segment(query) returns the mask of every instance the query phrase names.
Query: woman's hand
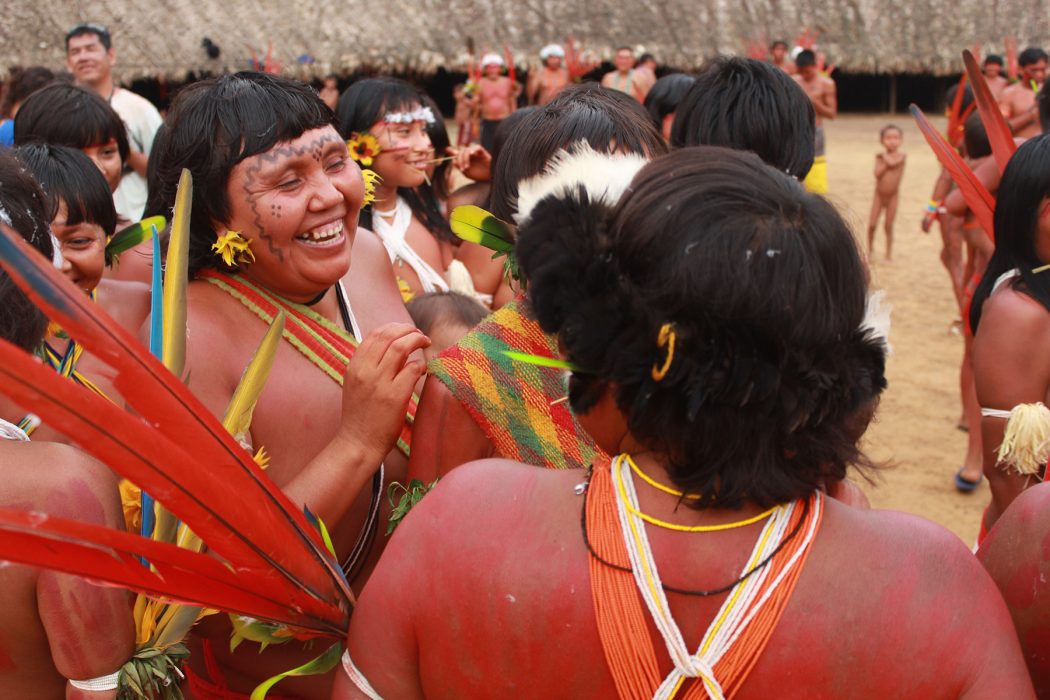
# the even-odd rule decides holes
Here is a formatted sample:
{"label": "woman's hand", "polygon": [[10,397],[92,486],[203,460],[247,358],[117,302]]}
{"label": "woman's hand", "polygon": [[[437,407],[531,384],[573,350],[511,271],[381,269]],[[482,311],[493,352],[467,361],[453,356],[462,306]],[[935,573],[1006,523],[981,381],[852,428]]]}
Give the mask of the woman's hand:
{"label": "woman's hand", "polygon": [[430,340],[411,324],[387,324],[375,330],[363,340],[349,363],[344,377],[342,415],[339,438],[351,444],[378,464],[392,449],[404,425],[407,406],[416,383],[426,371],[425,361],[411,358],[413,352],[430,346]]}
{"label": "woman's hand", "polygon": [[464,176],[476,182],[486,182],[491,180],[491,171],[492,157],[490,153],[477,143],[457,149],[450,147],[446,149],[448,155],[453,156],[453,165],[462,172]]}

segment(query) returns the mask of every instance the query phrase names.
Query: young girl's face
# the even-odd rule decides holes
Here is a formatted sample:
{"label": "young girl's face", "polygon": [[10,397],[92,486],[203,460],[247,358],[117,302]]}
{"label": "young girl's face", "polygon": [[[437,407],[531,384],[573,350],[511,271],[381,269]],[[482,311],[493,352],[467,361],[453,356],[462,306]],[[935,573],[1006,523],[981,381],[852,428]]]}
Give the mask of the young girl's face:
{"label": "young girl's face", "polygon": [[[432,146],[423,121],[401,122],[389,122],[382,119],[368,130],[375,136],[380,147],[380,152],[371,168],[379,174],[385,184],[397,187],[417,187],[423,184],[425,178],[427,163],[433,156]],[[421,106],[417,103],[410,106],[406,112],[419,110]]]}
{"label": "young girl's face", "polygon": [[65,200],[59,199],[57,214],[51,225],[52,231],[59,244],[64,261],[60,271],[79,288],[86,292],[94,290],[102,279],[105,263],[105,233],[98,224],[87,222],[68,224],[68,208]]}
{"label": "young girl's face", "polygon": [[111,192],[115,191],[119,185],[123,169],[123,165],[116,139],[111,139],[106,143],[93,145],[81,149],[99,168],[105,177]]}

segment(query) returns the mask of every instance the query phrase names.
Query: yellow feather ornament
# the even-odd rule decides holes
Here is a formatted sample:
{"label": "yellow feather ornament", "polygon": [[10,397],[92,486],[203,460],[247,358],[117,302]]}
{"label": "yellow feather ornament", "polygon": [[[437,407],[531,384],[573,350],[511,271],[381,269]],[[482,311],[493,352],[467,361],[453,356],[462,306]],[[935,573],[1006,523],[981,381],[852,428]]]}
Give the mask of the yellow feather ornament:
{"label": "yellow feather ornament", "polygon": [[1012,471],[1025,476],[1036,474],[1045,466],[1050,455],[1050,410],[1042,402],[1016,405],[1011,411],[997,455],[997,463],[1007,471]]}

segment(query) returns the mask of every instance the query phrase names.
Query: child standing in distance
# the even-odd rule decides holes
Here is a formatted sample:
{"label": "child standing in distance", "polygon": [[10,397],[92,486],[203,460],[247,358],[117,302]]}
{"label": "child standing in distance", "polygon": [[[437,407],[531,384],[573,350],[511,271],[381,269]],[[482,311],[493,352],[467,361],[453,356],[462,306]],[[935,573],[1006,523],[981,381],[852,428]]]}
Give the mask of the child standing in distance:
{"label": "child standing in distance", "polygon": [[905,164],[906,154],[900,151],[903,135],[900,127],[890,124],[880,130],[880,142],[885,149],[883,153],[877,154],[875,166],[876,188],[872,206],[868,230],[868,245],[869,259],[874,256],[875,233],[880,215],[884,213],[884,228],[886,236],[885,261],[892,261],[893,228],[898,206],[899,191]]}

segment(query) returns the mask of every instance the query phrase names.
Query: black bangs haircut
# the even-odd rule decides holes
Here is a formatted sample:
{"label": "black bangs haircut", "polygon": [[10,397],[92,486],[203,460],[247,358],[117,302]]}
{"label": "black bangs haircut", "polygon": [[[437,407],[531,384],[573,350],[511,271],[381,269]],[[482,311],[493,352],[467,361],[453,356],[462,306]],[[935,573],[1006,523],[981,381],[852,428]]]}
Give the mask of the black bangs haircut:
{"label": "black bangs haircut", "polygon": [[296,139],[307,131],[334,124],[334,115],[309,85],[297,80],[264,73],[240,72],[194,83],[183,89],[174,100],[166,120],[166,132],[158,150],[156,143],[152,153],[156,155],[156,198],[151,195],[151,208],[172,209],[182,168],[188,169],[193,177],[193,199],[189,259],[190,272],[223,266],[219,257],[212,253],[216,225],[228,221],[230,214],[227,186],[230,173],[237,164],[248,158],[268,151],[279,143]]}
{"label": "black bangs haircut", "polygon": [[[49,225],[54,213],[49,208],[47,199],[39,185],[14,156],[0,151],[0,222],[9,226],[43,254],[46,258],[51,259],[54,253]],[[0,337],[27,351],[33,351],[42,341],[48,322],[46,316],[24,295],[5,271],[0,268]]]}
{"label": "black bangs haircut", "polygon": [[654,157],[667,152],[667,145],[642,106],[628,94],[600,87],[596,82],[566,87],[551,102],[530,112],[507,137],[493,166],[493,176],[489,210],[497,217],[509,222],[513,220],[517,205],[518,183],[542,172],[551,158],[560,150],[580,141],[585,141],[595,150],[602,153],[617,151]]}
{"label": "black bangs haircut", "polygon": [[1046,51],[1038,47],[1026,47],[1018,56],[1018,62],[1019,66],[1024,67],[1042,61],[1050,60]]}
{"label": "black bangs haircut", "polygon": [[[687,505],[736,508],[749,501],[766,507],[805,497],[828,482],[844,479],[848,465],[870,465],[856,445],[858,415],[870,411],[884,387],[884,345],[861,327],[866,305],[866,271],[851,231],[832,205],[788,176],[764,165],[755,155],[716,147],[680,149],[641,168],[623,198],[611,209],[589,199],[585,190],[541,200],[521,228],[517,254],[529,282],[529,301],[544,331],[557,333],[569,359],[588,372],[574,372],[569,384],[572,410],[585,413],[609,389],[634,438],[668,457],[669,476],[685,493],[699,496]],[[673,347],[659,341],[665,323],[676,333]],[[657,379],[654,368],[664,366],[664,374]]]}
{"label": "black bangs haircut", "polygon": [[692,86],[695,81],[693,76],[681,73],[675,73],[659,78],[647,94],[644,105],[658,130],[662,130],[664,117],[675,112],[684,97]]}
{"label": "black bangs haircut", "polygon": [[1017,269],[1021,274],[1008,284],[1015,289],[1031,297],[1050,311],[1050,274],[1045,272],[1036,274],[1032,270],[1050,262],[1038,257],[1035,240],[1041,200],[1050,195],[1050,134],[1044,134],[1024,141],[1011,158],[1003,174],[997,194],[994,215],[995,248],[984,274],[975,292],[970,311],[970,321],[975,335],[978,331],[984,301],[990,296],[996,280],[1004,273]]}
{"label": "black bangs haircut", "polygon": [[710,145],[755,152],[765,163],[802,180],[813,166],[815,143],[815,111],[805,91],[785,72],[763,61],[734,57],[718,57],[705,64],[676,110],[670,144],[677,148],[689,146]]}
{"label": "black bangs haircut", "polygon": [[[417,106],[431,106],[425,94],[413,85],[403,80],[390,77],[379,77],[359,80],[350,85],[340,98],[336,110],[340,133],[344,139],[350,139],[353,133],[364,134],[388,113],[412,109]],[[440,239],[458,243],[443,216],[439,222],[421,198],[408,188],[398,188],[399,195],[403,197],[423,224]],[[371,230],[373,206],[362,207],[358,224]],[[441,119],[440,110],[434,112],[435,119]]]}
{"label": "black bangs haircut", "polygon": [[[14,153],[39,183],[50,203],[52,211],[57,211],[59,200],[65,201],[67,209],[67,223],[73,225],[86,222],[100,226],[107,237],[115,233],[117,217],[112,196],[105,178],[89,157],[77,149],[49,144],[31,143],[16,147]],[[106,265],[112,261],[107,254]]]}
{"label": "black bangs haircut", "polygon": [[[340,97],[336,112],[338,118],[340,134],[347,140],[354,133],[364,133],[387,113],[409,109],[415,105],[426,106],[424,94],[417,88],[404,80],[389,77],[360,79],[349,86]],[[440,112],[435,112],[435,118],[440,118]]]}
{"label": "black bangs haircut", "polygon": [[108,103],[92,91],[74,85],[62,83],[53,83],[31,94],[22,104],[15,119],[14,132],[14,145],[20,145],[36,141],[82,149],[115,140],[122,160],[126,163],[130,153],[125,124]]}

